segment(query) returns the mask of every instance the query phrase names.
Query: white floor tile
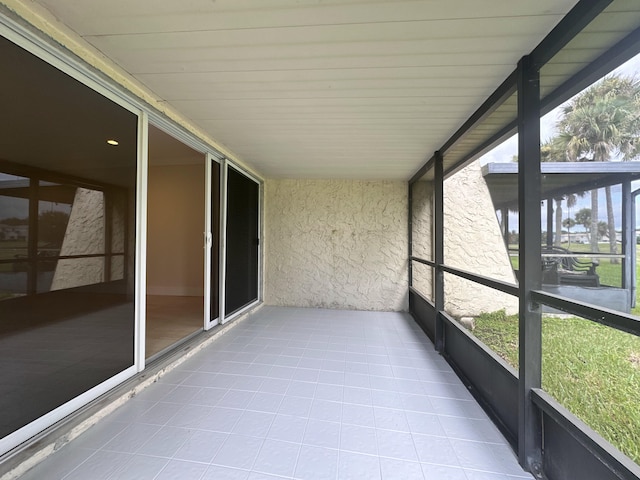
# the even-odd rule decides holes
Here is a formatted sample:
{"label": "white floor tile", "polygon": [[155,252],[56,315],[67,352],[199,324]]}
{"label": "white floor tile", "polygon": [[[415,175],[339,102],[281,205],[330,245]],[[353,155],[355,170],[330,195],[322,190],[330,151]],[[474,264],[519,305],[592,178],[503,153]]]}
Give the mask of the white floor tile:
{"label": "white floor tile", "polygon": [[265,307],[159,380],[114,413],[27,474],[23,480],[125,479],[188,480],[364,479],[439,480],[511,480],[530,477],[521,470],[511,448],[412,319],[403,313],[333,311],[317,309]]}
{"label": "white floor tile", "polygon": [[188,462],[179,460],[170,460],[167,464],[155,478],[154,480],[200,480],[207,469],[207,465],[199,463]]}
{"label": "white floor tile", "polygon": [[340,447],[340,423],[313,419],[309,419],[307,423],[303,439],[303,443],[305,444],[322,447],[332,448],[336,449]]}
{"label": "white floor tile", "polygon": [[109,477],[109,480],[154,480],[156,477],[170,461],[169,459],[142,455],[134,455],[132,459],[121,468],[113,475]]}
{"label": "white floor tile", "polygon": [[305,417],[308,417],[310,413],[313,400],[312,398],[289,396],[285,396],[280,406],[278,413],[286,415]]}
{"label": "white floor tile", "polygon": [[377,446],[376,433],[374,428],[343,424],[341,428],[340,437],[340,446],[341,450],[372,455],[378,455]]}
{"label": "white floor tile", "polygon": [[465,474],[465,472],[462,468],[445,466],[441,465],[423,463],[422,468],[425,480],[469,480]]}
{"label": "white floor tile", "polygon": [[[405,411],[401,409],[395,408],[373,407],[375,422],[375,426],[380,429],[394,430],[398,431],[407,432],[411,431],[406,415]],[[401,406],[401,402],[395,405],[397,407]]]}
{"label": "white floor tile", "polygon": [[231,434],[227,439],[213,459],[212,463],[217,465],[248,470],[251,469],[257,457],[264,440],[260,438],[245,436],[243,435]]}
{"label": "white floor tile", "polygon": [[[388,458],[380,457],[380,463],[382,480],[425,480],[420,463],[410,462]],[[425,478],[428,480],[448,480],[444,477],[431,476]]]}
{"label": "white floor tile", "polygon": [[424,463],[431,463],[457,467],[461,466],[456,455],[455,451],[447,438],[416,434],[412,434],[417,454],[420,461]]}
{"label": "white floor tile", "polygon": [[297,443],[302,443],[306,427],[307,427],[307,419],[305,418],[278,414],[274,419],[266,438]]}
{"label": "white floor tile", "polygon": [[387,457],[391,458],[418,462],[418,459],[412,436],[408,433],[388,430],[376,430],[376,435],[378,448],[378,452],[381,457]]}
{"label": "white floor tile", "polygon": [[300,450],[299,456],[294,475],[298,479],[329,480],[335,480],[338,468],[338,450],[324,448],[307,445],[303,445]]}
{"label": "white floor tile", "polygon": [[276,415],[271,413],[252,411],[248,410],[243,412],[233,429],[231,433],[256,437],[266,437],[267,434]]}
{"label": "white floor tile", "polygon": [[294,472],[300,448],[299,444],[270,439],[266,439],[256,459],[253,469],[258,472],[291,477]]}
{"label": "white floor tile", "polygon": [[167,426],[163,427],[138,449],[136,453],[144,455],[148,455],[160,457],[172,458],[177,451],[178,451],[191,435],[190,429]]}
{"label": "white floor tile", "polygon": [[88,479],[97,480],[103,480],[116,473],[120,467],[126,463],[134,457],[130,454],[110,451],[98,451],[63,478],[66,480],[84,480]]}
{"label": "white floor tile", "polygon": [[358,479],[377,480],[381,480],[381,475],[380,462],[378,457],[373,455],[366,455],[355,453],[341,451],[338,464],[338,474],[337,478],[340,480],[354,480]]}
{"label": "white floor tile", "polygon": [[343,404],[342,413],[342,423],[370,427],[375,427],[376,425],[373,407],[367,405]]}
{"label": "white floor tile", "polygon": [[174,458],[176,459],[194,462],[210,463],[213,458],[226,440],[229,434],[224,433],[198,430],[194,430],[191,434],[179,449],[175,453]]}
{"label": "white floor tile", "polygon": [[204,475],[200,480],[248,480],[250,472],[245,470],[241,470],[227,467],[212,465],[206,471]]}

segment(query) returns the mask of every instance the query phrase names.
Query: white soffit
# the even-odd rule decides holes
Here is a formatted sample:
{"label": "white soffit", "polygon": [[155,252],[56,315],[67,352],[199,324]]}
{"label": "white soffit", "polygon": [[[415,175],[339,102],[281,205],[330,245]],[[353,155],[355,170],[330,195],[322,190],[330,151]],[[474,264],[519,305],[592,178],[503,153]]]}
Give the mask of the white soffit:
{"label": "white soffit", "polygon": [[575,4],[577,0],[425,0],[421,1],[309,0],[121,0],[102,2],[76,0],[37,0],[40,4],[212,136],[267,177],[407,179],[434,153],[514,69],[519,57],[530,52]]}

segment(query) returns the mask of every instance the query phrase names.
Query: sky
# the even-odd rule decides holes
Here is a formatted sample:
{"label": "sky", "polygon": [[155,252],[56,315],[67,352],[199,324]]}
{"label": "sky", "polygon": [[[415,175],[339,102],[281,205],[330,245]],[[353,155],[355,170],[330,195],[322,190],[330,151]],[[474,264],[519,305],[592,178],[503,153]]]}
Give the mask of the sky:
{"label": "sky", "polygon": [[[497,162],[511,162],[514,155],[517,155],[517,136],[516,134],[479,159],[481,165]],[[541,142],[543,143],[554,136],[557,122],[561,116],[562,104],[541,118]],[[640,53],[633,58],[611,72],[611,73],[640,78]],[[619,229],[621,224],[621,206],[620,187],[616,186],[613,191],[614,210],[616,219],[616,228]],[[599,209],[598,216],[600,221],[606,221],[606,206],[603,188],[599,195]],[[590,208],[590,194],[578,200],[578,204],[571,209],[572,217],[580,208]],[[509,219],[510,229],[517,228],[517,215]],[[636,218],[640,219],[640,201],[636,201]],[[640,188],[640,181],[634,181],[632,185],[632,191]],[[542,209],[542,225],[546,225],[546,209]],[[566,204],[563,204],[563,218],[568,218]]]}

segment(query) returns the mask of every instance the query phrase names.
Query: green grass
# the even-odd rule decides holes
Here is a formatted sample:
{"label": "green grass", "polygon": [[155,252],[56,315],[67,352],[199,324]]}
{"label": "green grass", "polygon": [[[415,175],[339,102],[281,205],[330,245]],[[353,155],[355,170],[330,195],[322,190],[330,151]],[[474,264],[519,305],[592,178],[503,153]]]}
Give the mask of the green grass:
{"label": "green grass", "polygon": [[[545,316],[543,320],[542,387],[567,408],[634,461],[640,464],[640,337],[628,334],[578,318],[565,318]],[[502,311],[479,315],[474,332],[475,336],[517,369],[518,363],[518,315],[508,316]]]}

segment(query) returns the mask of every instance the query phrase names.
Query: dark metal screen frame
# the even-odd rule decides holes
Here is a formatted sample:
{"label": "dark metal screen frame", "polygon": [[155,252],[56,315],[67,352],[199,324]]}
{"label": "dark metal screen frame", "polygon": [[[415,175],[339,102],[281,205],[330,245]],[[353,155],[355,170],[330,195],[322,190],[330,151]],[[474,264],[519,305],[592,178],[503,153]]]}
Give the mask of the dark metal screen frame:
{"label": "dark metal screen frame", "polygon": [[[562,473],[567,465],[583,466],[585,479],[640,479],[640,468],[567,411],[541,389],[541,306],[546,305],[625,332],[640,336],[640,320],[636,317],[541,291],[540,200],[540,118],[564,101],[636,54],[640,48],[640,28],[635,30],[544,98],[540,100],[539,70],[548,62],[607,7],[613,0],[581,0],[530,54],[522,58],[515,70],[465,123],[409,180],[409,196],[412,191],[412,185],[429,172],[434,171],[434,261],[412,256],[412,210],[409,211],[409,280],[410,311],[419,324],[425,323],[424,314],[415,308],[420,298],[435,310],[433,343],[471,389],[480,379],[468,376],[460,366],[470,362],[468,354],[451,352],[447,348],[447,334],[459,336],[460,328],[450,329],[455,323],[444,312],[443,273],[448,273],[519,298],[520,320],[518,392],[518,420],[516,448],[521,465],[537,478],[561,479],[574,477]],[[516,131],[520,133],[519,142],[520,282],[518,286],[448,266],[443,254],[443,222],[441,196],[444,180]],[[444,170],[442,159],[445,154],[514,92],[518,93],[518,117],[482,143],[463,159]],[[427,302],[412,286],[411,266],[414,261],[434,268],[434,303]],[[481,395],[480,402],[494,419],[501,420],[495,412],[501,408],[500,400]],[[564,453],[548,451],[561,437],[567,452],[561,461],[567,464],[559,467],[554,458]],[[463,332],[460,338],[467,337],[481,347],[476,350],[488,358],[495,355],[470,335]],[[626,212],[623,219],[628,226],[632,221],[630,213]],[[624,186],[624,194],[631,196],[630,187]],[[628,259],[625,268],[633,268]]]}

